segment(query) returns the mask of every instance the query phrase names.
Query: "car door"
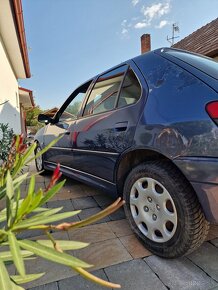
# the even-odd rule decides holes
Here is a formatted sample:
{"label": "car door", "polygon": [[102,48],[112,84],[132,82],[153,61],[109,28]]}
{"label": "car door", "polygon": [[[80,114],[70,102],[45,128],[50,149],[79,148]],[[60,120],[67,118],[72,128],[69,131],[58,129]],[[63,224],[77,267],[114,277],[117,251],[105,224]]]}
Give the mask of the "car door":
{"label": "car door", "polygon": [[127,64],[99,76],[94,85],[86,103],[82,118],[77,119],[74,129],[74,168],[81,171],[109,181],[113,182],[114,167],[119,155],[133,145],[134,134],[139,115],[142,109],[141,102],[141,86],[135,73],[130,66]]}
{"label": "car door", "polygon": [[48,125],[44,135],[45,145],[49,143],[56,138],[61,135],[62,137],[54,146],[45,153],[45,162],[52,164],[55,163],[59,163],[62,165],[71,166],[73,161],[73,153],[72,149],[73,143],[72,135],[73,137],[74,127],[77,119],[80,115],[82,111],[83,102],[84,102],[86,94],[92,81],[91,80],[75,90],[63,105],[57,113],[54,119],[54,123]]}

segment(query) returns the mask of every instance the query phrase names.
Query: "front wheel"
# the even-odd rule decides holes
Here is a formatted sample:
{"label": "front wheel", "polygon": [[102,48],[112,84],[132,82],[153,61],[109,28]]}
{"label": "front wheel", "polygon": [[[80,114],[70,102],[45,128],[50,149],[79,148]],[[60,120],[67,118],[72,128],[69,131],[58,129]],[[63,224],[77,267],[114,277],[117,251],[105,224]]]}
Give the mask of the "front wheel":
{"label": "front wheel", "polygon": [[143,163],[134,168],[127,177],[124,188],[125,210],[126,215],[134,232],[137,236],[150,251],[159,256],[167,258],[175,258],[190,253],[202,244],[206,237],[209,229],[208,223],[205,218],[196,195],[191,186],[178,170],[168,162],[160,162],[156,161]]}
{"label": "front wheel", "polygon": [[[42,175],[44,175],[48,173],[48,171],[44,169],[43,155],[38,156],[35,160],[35,163],[37,171]],[[35,150],[35,154],[36,156],[38,152],[39,154],[41,150],[42,150],[39,144],[37,144],[37,146]]]}

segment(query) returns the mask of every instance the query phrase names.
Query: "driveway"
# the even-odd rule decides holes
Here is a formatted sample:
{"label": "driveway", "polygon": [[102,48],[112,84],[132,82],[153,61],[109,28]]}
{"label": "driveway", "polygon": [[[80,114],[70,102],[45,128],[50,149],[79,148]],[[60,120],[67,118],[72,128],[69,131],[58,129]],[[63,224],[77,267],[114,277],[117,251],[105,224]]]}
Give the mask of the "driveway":
{"label": "driveway", "polygon": [[[123,209],[121,209],[97,223],[77,230],[60,233],[54,233],[54,237],[58,239],[77,240],[91,243],[89,247],[74,252],[74,255],[90,263],[95,265],[92,269],[96,275],[100,277],[122,285],[122,289],[134,290],[153,289],[189,289],[200,289],[204,290],[211,289],[218,289],[218,226],[212,225],[207,241],[196,251],[188,256],[172,260],[163,259],[153,255],[140,244],[131,231],[125,218]],[[114,198],[101,191],[95,189],[73,180],[68,179],[65,185],[62,189],[53,199],[47,203],[47,207],[64,207],[63,211],[70,211],[80,209],[83,211],[72,219],[76,220],[80,220],[100,211],[108,205],[113,202]],[[28,273],[43,272],[47,272],[42,278],[26,285],[24,288],[34,290],[68,290],[72,289],[79,290],[90,289],[97,290],[106,288],[98,286],[82,278],[68,268],[37,258],[38,259],[28,261],[27,267]],[[37,187],[45,188],[49,181],[49,177],[37,176]],[[27,233],[22,237],[46,238],[40,230],[35,232]],[[34,165],[31,165],[29,169],[32,172],[36,171]],[[23,186],[23,191],[27,190],[27,182]],[[12,267],[11,272],[15,271]]]}

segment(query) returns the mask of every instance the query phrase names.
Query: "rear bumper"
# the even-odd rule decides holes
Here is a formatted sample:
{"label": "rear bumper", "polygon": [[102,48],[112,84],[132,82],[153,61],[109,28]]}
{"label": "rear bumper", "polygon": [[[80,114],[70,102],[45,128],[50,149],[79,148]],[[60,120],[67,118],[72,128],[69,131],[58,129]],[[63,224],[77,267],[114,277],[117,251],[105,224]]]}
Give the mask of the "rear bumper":
{"label": "rear bumper", "polygon": [[176,165],[183,173],[190,182],[196,193],[203,209],[205,215],[208,221],[214,223],[218,223],[218,158],[209,158],[187,157],[179,158],[173,161]]}

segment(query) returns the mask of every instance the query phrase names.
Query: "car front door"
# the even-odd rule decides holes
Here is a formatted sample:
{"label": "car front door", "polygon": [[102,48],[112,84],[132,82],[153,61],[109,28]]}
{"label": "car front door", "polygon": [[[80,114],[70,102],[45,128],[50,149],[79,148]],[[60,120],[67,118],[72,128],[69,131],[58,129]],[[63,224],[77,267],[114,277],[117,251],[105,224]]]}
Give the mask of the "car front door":
{"label": "car front door", "polygon": [[46,129],[44,136],[45,144],[46,145],[56,138],[61,135],[62,137],[54,146],[45,153],[45,163],[52,165],[52,164],[56,163],[60,163],[61,165],[72,166],[73,158],[73,136],[74,128],[77,118],[81,114],[82,110],[83,103],[85,99],[86,94],[89,88],[92,81],[89,81],[74,91],[57,113],[54,119],[54,124],[49,124]]}
{"label": "car front door", "polygon": [[86,103],[82,118],[77,119],[74,129],[74,137],[73,141],[74,155],[74,168],[78,170],[113,183],[114,167],[117,159],[121,153],[132,145],[134,136],[135,128],[142,108],[141,103],[143,101],[141,97],[141,86],[132,68],[128,65],[124,65],[99,76],[94,85]]}

